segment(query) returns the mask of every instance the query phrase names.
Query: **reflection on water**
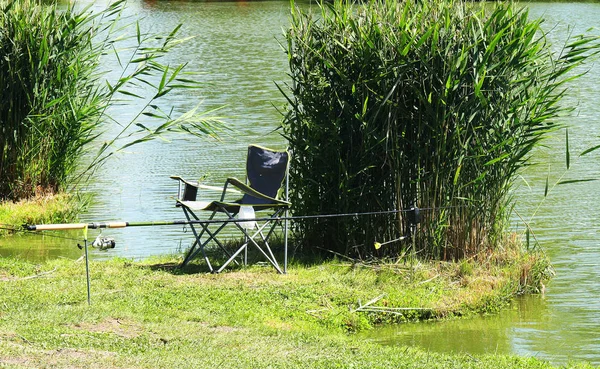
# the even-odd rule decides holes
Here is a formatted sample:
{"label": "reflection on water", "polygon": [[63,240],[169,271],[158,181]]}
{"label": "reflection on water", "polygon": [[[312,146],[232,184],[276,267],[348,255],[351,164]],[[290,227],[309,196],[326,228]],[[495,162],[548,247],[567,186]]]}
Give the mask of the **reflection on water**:
{"label": "reflection on water", "polygon": [[54,234],[31,236],[22,236],[4,237],[0,236],[0,256],[5,257],[11,257],[34,261],[43,261],[63,257],[77,259],[84,253],[78,249],[77,244],[83,245],[82,239],[82,235],[72,232],[61,232]]}
{"label": "reflection on water", "polygon": [[[275,130],[282,117],[276,110],[286,103],[274,84],[286,82],[287,60],[277,41],[288,23],[289,1],[249,2],[143,1],[131,1],[130,12],[143,17],[142,26],[167,32],[182,22],[182,35],[195,37],[171,55],[173,63],[188,62],[188,66],[206,86],[199,92],[171,96],[169,101],[180,113],[201,103],[204,110],[225,106],[219,113],[233,128],[219,143],[187,137],[172,137],[170,144],[159,140],[138,146],[111,161],[95,176],[88,190],[96,193],[95,204],[82,217],[82,221],[101,221],[118,220],[134,221],[182,219],[183,215],[174,206],[176,183],[167,177],[176,174],[194,179],[207,175],[210,184],[221,184],[227,176],[243,177],[246,145],[253,142],[281,149],[286,143]],[[480,353],[511,353],[547,359],[555,363],[564,363],[569,360],[588,360],[600,365],[600,260],[599,207],[600,181],[568,186],[558,186],[546,201],[541,200],[549,170],[552,184],[564,173],[564,135],[559,135],[547,142],[549,148],[536,151],[535,160],[543,164],[531,168],[524,176],[525,180],[517,192],[517,209],[526,219],[535,214],[531,222],[538,238],[555,265],[557,275],[550,285],[546,296],[519,299],[513,307],[496,316],[431,323],[407,324],[378,331],[373,337],[389,344],[416,345],[434,351]],[[576,153],[597,144],[600,133],[600,65],[590,65],[589,73],[572,86],[566,103],[576,107],[577,115],[568,121],[573,166],[563,179],[600,178],[600,162],[597,155],[576,160]],[[130,258],[169,253],[179,253],[190,245],[191,236],[174,227],[110,229],[103,233],[116,239],[117,248],[108,252],[92,251],[92,258],[103,258],[116,255]],[[554,30],[550,36],[555,45],[560,45],[571,28],[576,35],[591,27],[600,27],[600,4],[588,3],[529,3],[531,17],[546,17],[545,28]],[[19,255],[24,258],[40,260],[62,256],[77,258],[82,254],[74,240],[34,237],[0,238],[0,255]],[[128,107],[112,113],[123,120],[130,112]],[[90,231],[90,239],[98,233]]]}

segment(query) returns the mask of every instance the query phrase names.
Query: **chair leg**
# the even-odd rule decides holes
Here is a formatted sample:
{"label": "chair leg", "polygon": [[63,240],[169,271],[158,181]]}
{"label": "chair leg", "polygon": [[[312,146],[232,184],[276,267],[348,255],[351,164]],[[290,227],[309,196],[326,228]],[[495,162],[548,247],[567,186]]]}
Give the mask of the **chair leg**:
{"label": "chair leg", "polygon": [[[184,266],[192,260],[200,251],[209,269],[213,273],[219,273],[232,262],[238,263],[235,258],[244,252],[243,259],[244,265],[247,265],[248,251],[248,245],[252,244],[280,274],[285,274],[287,266],[287,219],[284,231],[285,235],[284,266],[283,272],[279,265],[275,256],[268,242],[278,224],[281,225],[281,220],[273,219],[262,224],[258,225],[256,230],[249,232],[238,223],[234,221],[234,225],[241,231],[244,236],[244,244],[239,247],[233,254],[230,254],[216,237],[221,230],[225,227],[227,223],[222,223],[216,231],[211,231],[208,224],[200,223],[202,229],[199,233],[194,224],[189,224],[195,238],[194,243],[184,259],[182,266]],[[212,266],[206,253],[205,247],[212,239],[230,258],[216,270]],[[184,207],[184,213],[188,221],[200,220],[191,209]],[[223,212],[231,219],[235,219],[233,214],[223,208],[219,210]],[[271,216],[274,218],[278,217],[284,209],[279,209]],[[259,235],[265,246],[259,245],[255,239]],[[217,211],[215,211],[208,220],[212,220]],[[203,242],[202,238],[205,234],[209,235]],[[265,237],[265,229],[269,229],[268,230]]]}
{"label": "chair leg", "polygon": [[249,245],[246,243],[241,247],[234,253],[231,256],[225,263],[221,265],[221,267],[215,272],[218,273],[219,273],[226,267],[243,251],[247,249],[247,245]]}
{"label": "chair leg", "polygon": [[[269,224],[271,222],[267,222],[261,226],[259,226],[257,231],[250,235],[245,228],[242,227],[238,222],[234,222],[234,225],[241,231],[245,238],[246,242],[241,246],[238,249],[217,271],[217,273],[221,271],[231,262],[243,251],[247,251],[248,244],[252,243],[273,266],[279,273],[283,274],[267,242],[265,246],[269,252],[270,256],[262,249],[254,239],[257,235],[261,234],[261,237],[265,238],[261,233]],[[221,209],[230,219],[234,219],[234,214],[230,213],[225,209]],[[274,223],[269,234],[271,234],[272,228],[276,225]],[[274,216],[276,216],[279,212],[278,210]]]}
{"label": "chair leg", "polygon": [[205,224],[201,223],[201,227],[202,226],[204,231],[209,234],[210,237],[208,238],[206,242],[204,242],[204,245],[207,245],[209,241],[214,240],[215,242],[227,256],[231,256],[231,254],[227,250],[223,244],[216,238],[217,234],[228,224],[224,223],[214,232],[214,233],[210,231],[207,224]]}
{"label": "chair leg", "polygon": [[[244,249],[244,266],[247,266],[248,264],[248,249],[246,246]],[[247,236],[244,236],[244,241],[246,245],[247,245],[249,241]]]}
{"label": "chair leg", "polygon": [[195,247],[198,246],[198,242],[195,238],[195,240],[191,247],[186,254],[182,263],[180,266],[182,267],[187,265],[197,254],[199,251],[199,249]]}
{"label": "chair leg", "polygon": [[[194,243],[183,261],[182,266],[186,265],[200,252],[202,252],[204,258],[211,272],[215,272],[211,264],[205,251],[205,246],[209,244],[210,241],[214,240],[216,244],[220,247],[225,254],[230,257],[231,255],[220,241],[216,237],[221,230],[228,224],[222,223],[214,232],[210,230],[208,224],[200,223],[202,230],[199,234],[192,223],[190,227],[196,239]],[[193,220],[199,220],[195,213],[189,209],[184,208],[184,213],[189,221]],[[208,234],[208,238],[204,241],[202,241],[202,237],[205,233]],[[216,213],[216,211],[210,215],[209,220],[213,219]],[[233,260],[237,265],[238,261]]]}
{"label": "chair leg", "polygon": [[[201,237],[206,229],[203,226],[203,230],[199,235],[193,224],[190,223],[190,228],[191,228],[196,240],[195,241],[185,258],[182,264],[184,267],[197,253],[199,249],[202,253],[204,258],[210,271],[211,272],[215,272],[208,258],[204,249],[205,244],[201,242]],[[187,219],[187,220],[191,222],[191,218],[189,213],[191,212],[194,218],[197,220],[199,219],[190,211],[183,206],[184,213]],[[196,245],[198,246],[198,250],[193,250]]]}
{"label": "chair leg", "polygon": [[[269,244],[268,243],[268,238],[270,237],[265,238],[264,234],[261,232],[259,232],[260,235],[265,245],[265,248],[268,250],[269,254],[274,261],[276,262],[276,259]],[[272,229],[269,233],[269,236],[272,232]]]}
{"label": "chair leg", "polygon": [[[285,274],[287,273],[288,255],[288,219],[289,212],[287,208],[287,206],[284,213],[285,220],[284,218],[284,264],[283,273]],[[287,196],[287,183],[286,185],[286,196]],[[286,201],[287,201],[287,197],[286,197]]]}
{"label": "chair leg", "polygon": [[[181,265],[181,267],[185,266],[186,265],[200,252],[202,243],[199,241],[203,235],[203,231],[199,235],[197,234],[193,224],[190,224],[190,228],[191,228],[195,238],[194,242],[188,251]],[[189,222],[190,221],[190,217],[185,208],[184,209],[184,213]]]}
{"label": "chair leg", "polygon": [[[280,267],[276,259],[268,242],[276,227],[281,222],[277,220],[272,220],[273,224],[272,224],[266,237],[262,231],[272,222],[268,221],[252,236],[255,237],[258,233],[261,237],[261,238],[265,245],[265,247],[269,254],[270,258],[265,254],[260,246],[253,241],[254,245],[258,248],[278,271],[279,273],[284,274],[286,271],[282,272]],[[280,209],[275,212],[272,216],[274,218],[278,217],[282,210]],[[284,265],[284,271],[285,269],[285,263]]]}
{"label": "chair leg", "polygon": [[[265,247],[268,251],[270,255],[268,255],[258,243],[254,239],[257,235],[261,234],[263,229],[267,227],[269,224],[268,222],[258,227],[257,231],[250,236],[246,230],[238,224],[236,222],[235,224],[238,228],[244,235],[248,237],[249,243],[252,243],[262,254],[275,268],[279,273],[283,274],[278,264],[276,259],[273,254],[268,243],[265,243]],[[248,244],[246,244],[241,247],[247,247]]]}

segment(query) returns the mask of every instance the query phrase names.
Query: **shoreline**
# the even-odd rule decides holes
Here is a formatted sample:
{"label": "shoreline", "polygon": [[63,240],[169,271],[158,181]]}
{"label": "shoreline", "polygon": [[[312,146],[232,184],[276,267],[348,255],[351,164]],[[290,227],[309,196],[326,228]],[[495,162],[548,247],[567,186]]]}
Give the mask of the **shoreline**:
{"label": "shoreline", "polygon": [[321,368],[346,367],[396,367],[551,368],[550,364],[536,359],[505,355],[436,354],[416,348],[388,346],[366,341],[353,333],[368,330],[375,326],[427,319],[442,319],[500,311],[516,294],[533,292],[551,276],[551,266],[541,254],[527,254],[507,249],[502,253],[456,263],[410,261],[388,264],[352,264],[335,260],[314,264],[291,263],[288,275],[277,275],[271,268],[259,265],[227,271],[218,275],[204,273],[204,265],[194,263],[183,269],[177,268],[180,258],[157,257],[135,262],[121,258],[90,262],[92,294],[92,305],[87,305],[85,287],[85,267],[82,261],[59,259],[38,264],[12,258],[0,259],[0,293],[3,297],[0,319],[0,362],[18,368],[40,365],[128,368],[173,367],[213,368],[216,360],[226,367],[246,368],[267,366],[293,368],[311,366]]}
{"label": "shoreline", "polygon": [[12,201],[0,201],[0,225],[4,228],[0,230],[0,236],[6,236],[21,231],[21,227],[25,224],[56,223],[62,223],[71,222],[75,220],[82,209],[88,205],[90,199],[85,199],[78,195],[72,195],[66,193],[54,194],[39,195],[33,198],[21,200],[16,202]]}

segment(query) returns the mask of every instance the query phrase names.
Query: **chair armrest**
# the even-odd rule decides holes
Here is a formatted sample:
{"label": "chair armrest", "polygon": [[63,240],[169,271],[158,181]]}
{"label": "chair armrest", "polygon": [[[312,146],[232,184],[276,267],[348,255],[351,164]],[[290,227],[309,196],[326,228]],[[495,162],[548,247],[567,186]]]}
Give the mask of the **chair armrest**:
{"label": "chair armrest", "polygon": [[290,205],[290,203],[285,201],[270,197],[257,191],[238,179],[232,177],[227,179],[227,183],[232,185],[239,189],[242,193],[247,194],[254,197],[259,198],[283,205]]}
{"label": "chair armrest", "polygon": [[171,179],[177,180],[184,183],[184,184],[189,185],[195,187],[199,187],[199,183],[198,182],[194,182],[186,180],[183,178],[179,176],[170,176]]}
{"label": "chair armrest", "polygon": [[[177,180],[184,183],[184,184],[198,188],[221,192],[223,191],[223,187],[200,184],[199,182],[190,181],[186,180],[179,176],[170,176],[171,179]],[[238,194],[243,193],[235,189],[227,189],[228,192],[236,193]]]}
{"label": "chair armrest", "polygon": [[[213,191],[218,192],[224,192],[224,187],[213,186],[200,184],[199,182],[195,181],[190,181],[185,179],[180,176],[170,176],[171,179],[178,180],[179,182],[178,199],[185,201],[196,201],[198,189],[204,189]],[[227,189],[227,192],[231,192],[233,193],[240,194],[243,192],[233,189]],[[183,182],[184,186],[180,186]]]}
{"label": "chair armrest", "polygon": [[[177,180],[179,185],[178,189],[177,200],[180,201],[196,201],[198,189],[199,185],[198,182],[194,182],[188,181],[179,176],[170,176],[171,179]],[[183,182],[183,187],[182,185]]]}

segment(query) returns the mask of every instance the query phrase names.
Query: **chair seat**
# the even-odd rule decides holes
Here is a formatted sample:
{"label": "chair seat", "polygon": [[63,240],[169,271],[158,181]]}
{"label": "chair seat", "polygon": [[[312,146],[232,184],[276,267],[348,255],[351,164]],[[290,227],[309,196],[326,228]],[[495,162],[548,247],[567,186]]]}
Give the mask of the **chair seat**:
{"label": "chair seat", "polygon": [[[177,203],[190,209],[195,211],[202,210],[212,211],[223,212],[224,208],[227,212],[234,214],[238,213],[240,208],[241,204],[235,202],[231,203],[216,201],[184,201],[178,200]],[[272,204],[264,204],[252,205],[256,211],[267,210],[276,207],[284,206],[288,206],[288,203],[284,202],[280,202]]]}
{"label": "chair seat", "polygon": [[235,202],[231,203],[218,201],[183,201],[177,200],[178,204],[187,208],[194,211],[205,210],[205,211],[222,212],[226,211],[230,213],[235,214],[239,212],[240,204]]}
{"label": "chair seat", "polygon": [[177,201],[177,203],[188,208],[192,210],[206,210],[213,211],[219,209],[218,204],[216,204],[216,201]]}

